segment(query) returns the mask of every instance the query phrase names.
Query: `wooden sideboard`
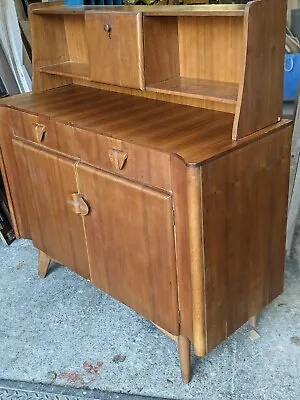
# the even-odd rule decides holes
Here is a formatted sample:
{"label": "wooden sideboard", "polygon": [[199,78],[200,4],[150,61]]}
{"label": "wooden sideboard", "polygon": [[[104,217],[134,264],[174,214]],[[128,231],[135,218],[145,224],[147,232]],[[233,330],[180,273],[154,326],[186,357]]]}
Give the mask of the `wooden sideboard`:
{"label": "wooden sideboard", "polygon": [[275,8],[270,0],[258,0],[243,6],[150,6],[118,7],[64,7],[59,2],[33,4],[30,9],[33,49],[33,92],[1,100],[0,118],[1,167],[17,236],[31,239],[39,251],[39,274],[44,278],[51,260],[63,264],[149,320],[178,341],[182,378],[185,383],[190,380],[190,342],[197,356],[204,356],[281,293],[283,289],[285,235],[291,135],[291,122],[281,119],[282,85],[286,0],[277,0]]}

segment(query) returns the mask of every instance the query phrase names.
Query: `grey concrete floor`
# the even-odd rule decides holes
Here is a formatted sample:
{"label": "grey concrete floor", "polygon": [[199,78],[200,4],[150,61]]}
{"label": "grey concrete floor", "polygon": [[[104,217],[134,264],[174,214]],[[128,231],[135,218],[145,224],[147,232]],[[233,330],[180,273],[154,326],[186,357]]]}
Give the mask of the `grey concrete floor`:
{"label": "grey concrete floor", "polygon": [[0,380],[19,381],[69,387],[106,390],[112,392],[132,394],[162,398],[189,399],[277,399],[300,400],[300,270],[298,262],[300,258],[300,237],[299,226],[292,257],[286,261],[286,277],[284,293],[263,311],[259,318],[256,336],[249,326],[245,325],[206,357],[202,359],[193,357],[193,378],[189,385],[181,384],[176,344],[167,338],[151,324],[126,307],[103,293],[64,267],[53,265],[47,278],[43,280],[37,277],[37,252],[29,241],[21,240],[6,248],[0,246]]}

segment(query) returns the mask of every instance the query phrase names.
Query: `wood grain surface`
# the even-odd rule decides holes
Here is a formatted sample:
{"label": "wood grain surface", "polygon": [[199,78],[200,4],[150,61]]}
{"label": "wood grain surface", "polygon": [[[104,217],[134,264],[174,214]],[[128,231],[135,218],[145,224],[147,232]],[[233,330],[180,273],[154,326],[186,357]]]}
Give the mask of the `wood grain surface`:
{"label": "wood grain surface", "polygon": [[180,334],[193,341],[193,300],[192,295],[191,260],[191,254],[189,250],[190,236],[189,227],[188,223],[189,219],[188,200],[188,188],[187,169],[183,161],[178,157],[172,155],[171,162],[172,190],[174,201],[175,232],[176,242],[176,260],[177,274],[178,296],[178,301],[180,317]]}
{"label": "wood grain surface", "polygon": [[[32,42],[33,90],[36,92],[53,88],[72,83],[72,79],[70,78],[58,76],[53,76],[40,73],[39,68],[46,65],[51,65],[64,62],[69,61],[69,54],[65,31],[64,19],[62,15],[58,16],[54,18],[46,19],[41,15],[33,15],[34,10],[41,8],[44,10],[50,9],[57,4],[62,4],[62,1],[57,2],[41,3],[34,3],[30,5],[29,12],[31,34]],[[51,45],[45,46],[45,43],[51,43]]]}
{"label": "wood grain surface", "polygon": [[151,6],[122,6],[121,10],[119,6],[79,6],[57,6],[49,8],[43,8],[41,7],[34,10],[34,14],[58,15],[56,14],[83,14],[90,11],[105,12],[120,12],[120,10],[125,13],[138,12],[142,12],[146,15],[152,16],[185,15],[213,16],[243,16],[245,8],[244,5],[221,5],[216,6],[214,5],[210,6],[192,5],[169,5],[167,6],[157,5]]}
{"label": "wood grain surface", "polygon": [[[89,51],[90,71],[92,80],[114,85],[129,87],[140,89],[144,89],[144,57],[143,48],[142,15],[139,13],[117,13],[95,13],[91,12],[86,14],[86,30],[89,38],[88,43]],[[112,31],[106,32],[104,28],[106,26]]]}
{"label": "wood grain surface", "polygon": [[[171,191],[170,154],[153,150],[128,142],[124,142],[117,139],[111,138],[85,130],[80,129],[76,129],[75,134],[78,151],[78,155],[81,160],[102,169],[148,185]],[[117,167],[112,152],[122,152],[126,158],[121,168]]]}
{"label": "wood grain surface", "polygon": [[64,76],[73,78],[78,78],[84,80],[90,81],[91,80],[90,75],[90,68],[88,63],[77,62],[71,61],[67,61],[62,63],[46,66],[40,67],[40,72],[46,72],[44,73],[60,76]]}
{"label": "wood grain surface", "polygon": [[243,18],[229,17],[220,17],[204,18],[193,16],[195,17],[178,17],[179,44],[180,64],[180,76],[187,78],[194,78],[212,81],[235,83],[240,83],[242,77],[243,65]]}
{"label": "wood grain surface", "polygon": [[147,86],[176,77],[180,75],[178,35],[178,25],[177,18],[171,17],[160,17],[154,18],[148,17],[144,17],[143,24],[144,47],[145,61],[145,84]]}
{"label": "wood grain surface", "polygon": [[70,268],[80,275],[88,279],[90,277],[82,217],[74,213],[68,201],[70,195],[77,192],[77,185],[75,171],[75,163],[65,158],[26,144],[22,141],[13,139],[14,152],[18,161],[19,180],[22,202],[25,206],[30,228],[30,235],[36,247],[62,264]]}
{"label": "wood grain surface", "polygon": [[91,279],[93,284],[122,302],[167,331],[174,335],[179,335],[176,271],[175,265],[174,236],[172,220],[172,195],[145,187],[89,167],[79,164],[78,171],[80,193],[86,198],[90,206],[90,212],[84,219],[89,257],[91,268]]}
{"label": "wood grain surface", "polygon": [[[29,140],[46,147],[68,155],[78,158],[79,154],[78,145],[75,136],[74,128],[70,125],[65,124],[54,121],[54,120],[42,115],[37,116],[29,113],[11,110],[11,117],[13,132],[15,136]],[[39,140],[37,139],[35,131],[37,127],[43,128],[43,133]]]}
{"label": "wood grain surface", "polygon": [[212,349],[282,292],[285,251],[285,238],[290,152],[291,128],[286,128],[210,163],[202,167],[203,228],[204,236],[206,304],[208,352]]}
{"label": "wood grain surface", "polygon": [[237,104],[238,84],[201,79],[177,77],[153,84],[146,88],[150,91],[169,94],[179,94],[183,96],[197,98],[206,99],[212,101],[217,101],[232,104]]}
{"label": "wood grain surface", "polygon": [[120,140],[164,152],[177,154],[189,165],[199,165],[223,154],[234,150],[273,132],[273,131],[292,123],[284,120],[277,124],[237,141],[232,141],[231,134],[234,115],[224,113],[147,99],[74,85],[70,85],[41,93],[27,94],[2,100],[0,104],[8,104],[13,108],[25,111],[33,114],[46,116],[57,121]]}
{"label": "wood grain surface", "polygon": [[277,122],[281,119],[282,111],[283,83],[283,69],[284,61],[286,18],[287,0],[277,0],[274,8],[274,1],[270,0],[261,0],[247,3],[244,26],[244,41],[243,74],[239,92],[236,115],[233,130],[233,139],[239,139],[254,132]]}

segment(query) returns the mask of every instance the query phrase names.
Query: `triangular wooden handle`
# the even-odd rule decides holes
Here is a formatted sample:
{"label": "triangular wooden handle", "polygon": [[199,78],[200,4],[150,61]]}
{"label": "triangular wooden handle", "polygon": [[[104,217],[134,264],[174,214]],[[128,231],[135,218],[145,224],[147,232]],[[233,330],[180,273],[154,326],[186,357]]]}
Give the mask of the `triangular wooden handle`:
{"label": "triangular wooden handle", "polygon": [[42,142],[44,140],[46,132],[46,128],[45,125],[39,124],[35,124],[34,130],[35,132],[35,137],[38,142]]}
{"label": "triangular wooden handle", "polygon": [[87,202],[83,197],[83,196],[78,193],[73,193],[67,201],[72,207],[73,212],[80,215],[85,216],[89,214],[90,210],[90,208]]}
{"label": "triangular wooden handle", "polygon": [[124,168],[126,161],[128,158],[128,153],[125,152],[117,149],[112,149],[109,154],[110,159],[112,163],[116,169],[121,170]]}

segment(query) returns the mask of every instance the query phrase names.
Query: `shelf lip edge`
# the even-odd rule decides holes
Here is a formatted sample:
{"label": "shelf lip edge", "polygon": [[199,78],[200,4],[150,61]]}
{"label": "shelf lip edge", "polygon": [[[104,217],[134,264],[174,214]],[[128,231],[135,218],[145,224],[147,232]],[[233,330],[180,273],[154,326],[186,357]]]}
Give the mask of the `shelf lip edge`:
{"label": "shelf lip edge", "polygon": [[230,98],[206,95],[189,93],[190,92],[181,92],[176,90],[164,89],[160,89],[155,87],[147,86],[146,85],[146,90],[150,92],[168,94],[172,95],[176,95],[184,97],[195,98],[213,102],[217,102],[226,104],[235,105],[237,104],[237,99],[230,99]]}
{"label": "shelf lip edge", "polygon": [[63,5],[59,6],[55,6],[47,8],[33,8],[30,13],[44,15],[80,15],[92,12],[105,13],[109,12],[114,13],[140,13],[146,16],[208,16],[206,17],[213,16],[243,17],[246,9],[245,5],[203,5],[197,6],[191,5],[184,6],[180,5],[170,6],[157,5],[149,6],[91,6],[68,6]]}

